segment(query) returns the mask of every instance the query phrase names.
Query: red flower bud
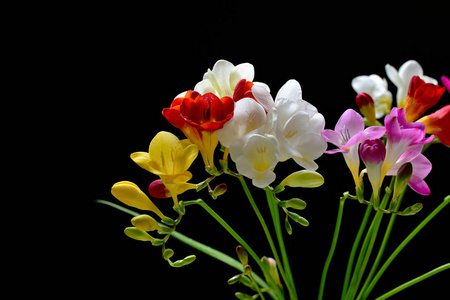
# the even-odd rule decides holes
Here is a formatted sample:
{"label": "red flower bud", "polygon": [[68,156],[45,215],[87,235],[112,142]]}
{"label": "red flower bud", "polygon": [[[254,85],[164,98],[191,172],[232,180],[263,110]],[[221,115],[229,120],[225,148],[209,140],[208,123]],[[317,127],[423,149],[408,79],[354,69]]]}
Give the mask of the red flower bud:
{"label": "red flower bud", "polygon": [[150,195],[151,196],[155,198],[167,198],[171,197],[171,193],[170,192],[165,186],[160,179],[153,181],[149,186],[148,190]]}
{"label": "red flower bud", "polygon": [[370,95],[366,93],[359,93],[356,97],[356,102],[358,106],[360,111],[367,119],[372,125],[376,125],[375,108],[374,101]]}

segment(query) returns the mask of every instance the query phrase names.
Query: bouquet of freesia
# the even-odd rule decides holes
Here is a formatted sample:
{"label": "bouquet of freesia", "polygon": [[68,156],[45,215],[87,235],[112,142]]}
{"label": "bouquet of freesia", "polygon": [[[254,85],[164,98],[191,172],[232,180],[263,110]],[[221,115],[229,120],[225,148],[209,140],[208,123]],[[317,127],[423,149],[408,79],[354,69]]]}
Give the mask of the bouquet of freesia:
{"label": "bouquet of freesia", "polygon": [[[127,205],[151,213],[142,214],[108,201],[97,200],[135,216],[131,220],[132,226],[125,229],[125,234],[135,240],[150,242],[154,246],[161,248],[162,256],[172,268],[186,266],[195,260],[195,254],[174,261],[174,250],[168,247],[170,236],[239,270],[238,274],[228,280],[229,285],[239,283],[247,290],[235,294],[238,299],[297,299],[302,291],[297,291],[284,240],[284,233],[291,234],[296,223],[306,227],[310,223],[298,213],[306,207],[306,202],[299,198],[283,200],[281,193],[287,188],[314,188],[322,185],[324,180],[315,161],[324,154],[342,154],[353,178],[355,188],[345,192],[340,199],[334,234],[328,256],[324,260],[323,272],[318,289],[318,299],[323,299],[327,274],[337,244],[345,201],[352,200],[367,208],[365,212],[348,259],[341,299],[367,299],[388,266],[412,238],[438,213],[450,202],[450,195],[412,231],[387,259],[383,257],[396,217],[416,215],[422,208],[421,202],[405,207],[401,202],[408,187],[422,195],[430,195],[430,190],[425,180],[432,167],[424,152],[432,144],[450,145],[450,104],[427,116],[422,115],[437,103],[445,91],[450,89],[449,79],[443,75],[441,80],[444,87],[439,86],[437,80],[424,75],[421,66],[415,61],[408,61],[398,69],[386,64],[387,77],[397,86],[396,107],[392,107],[392,94],[387,88],[387,81],[378,75],[360,76],[353,79],[352,86],[357,93],[356,100],[360,113],[350,108],[344,112],[333,129],[325,129],[325,119],[315,106],[303,99],[301,85],[295,80],[287,81],[273,98],[267,84],[253,81],[255,68],[247,62],[236,66],[225,60],[219,60],[190,91],[180,93],[161,114],[185,135],[186,139],[180,139],[173,133],[161,131],[151,141],[147,152],[133,152],[130,158],[140,167],[160,177],[149,184],[148,191],[150,197],[131,181],[121,181],[113,185],[111,191],[113,196]],[[204,200],[192,192],[206,192],[206,198],[226,197],[227,186],[223,183],[212,185],[221,176],[232,176],[242,185],[243,191],[259,221],[272,252],[262,256],[238,234],[240,229],[233,228]],[[237,242],[236,258],[191,239],[177,231],[183,219],[190,217],[189,206],[200,206],[218,222]],[[376,299],[384,299],[426,278],[450,268],[447,263],[384,294]],[[197,183],[192,182],[193,174],[188,170],[200,152],[206,170],[204,180]],[[264,191],[271,218],[264,217],[259,208],[265,202],[256,202],[247,179],[251,180],[253,187]],[[172,198],[174,212],[162,212],[151,198]],[[276,170],[284,166],[280,163],[290,160],[290,167],[299,169],[284,178],[277,178]],[[389,215],[389,224],[382,233],[381,220]],[[375,241],[381,238],[381,244],[375,248]]]}

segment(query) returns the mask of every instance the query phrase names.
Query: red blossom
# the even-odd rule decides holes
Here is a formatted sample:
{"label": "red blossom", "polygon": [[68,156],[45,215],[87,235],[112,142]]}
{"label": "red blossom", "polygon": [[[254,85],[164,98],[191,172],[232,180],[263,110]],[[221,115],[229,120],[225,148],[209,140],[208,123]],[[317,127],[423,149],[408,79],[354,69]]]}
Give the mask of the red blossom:
{"label": "red blossom", "polygon": [[424,113],[430,108],[434,106],[439,100],[443,94],[446,88],[430,83],[426,83],[418,76],[414,76],[411,81],[410,84],[406,101],[405,108],[407,116],[406,119],[407,122],[412,122],[419,118]]}

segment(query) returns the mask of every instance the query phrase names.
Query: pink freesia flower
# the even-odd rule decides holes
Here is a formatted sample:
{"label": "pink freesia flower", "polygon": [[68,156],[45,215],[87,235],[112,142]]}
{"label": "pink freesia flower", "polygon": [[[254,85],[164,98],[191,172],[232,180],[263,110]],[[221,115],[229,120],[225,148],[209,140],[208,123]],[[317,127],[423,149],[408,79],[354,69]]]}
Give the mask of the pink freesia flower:
{"label": "pink freesia flower", "polygon": [[357,188],[360,188],[359,175],[359,164],[360,162],[358,152],[358,147],[361,142],[368,139],[374,139],[379,138],[385,134],[385,128],[381,126],[374,126],[364,129],[364,120],[362,116],[352,109],[348,109],[341,116],[336,125],[334,130],[327,129],[322,131],[322,137],[328,142],[333,144],[339,148],[337,149],[325,151],[326,154],[342,153],[355,181]]}
{"label": "pink freesia flower", "polygon": [[[434,136],[432,135],[427,138],[425,137],[426,131],[425,125],[419,122],[409,123],[406,122],[406,113],[404,108],[397,109],[399,108],[394,107],[389,115],[385,117],[385,122],[387,138],[386,151],[386,156],[381,173],[381,181],[387,173],[397,162],[402,155],[408,150],[414,147],[420,147],[420,151],[425,143],[426,144],[434,140]],[[411,151],[407,153],[410,155]],[[413,150],[417,152],[417,149]]]}

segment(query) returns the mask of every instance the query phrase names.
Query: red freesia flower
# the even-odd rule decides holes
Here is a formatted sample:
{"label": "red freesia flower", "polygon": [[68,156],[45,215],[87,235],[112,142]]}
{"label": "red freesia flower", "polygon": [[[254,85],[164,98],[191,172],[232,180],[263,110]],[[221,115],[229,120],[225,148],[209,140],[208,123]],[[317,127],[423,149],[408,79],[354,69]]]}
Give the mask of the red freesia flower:
{"label": "red freesia flower", "polygon": [[176,98],[172,103],[170,107],[163,109],[162,114],[172,125],[178,128],[192,141],[197,144],[201,153],[207,169],[214,170],[213,158],[214,152],[218,142],[216,131],[222,128],[225,123],[233,117],[234,111],[234,102],[232,98],[228,97],[219,98],[215,95],[211,93],[207,93],[202,95],[194,91],[188,91],[184,97]]}
{"label": "red freesia flower", "polygon": [[427,110],[435,105],[439,100],[443,94],[446,88],[430,83],[426,83],[418,76],[414,76],[411,81],[410,84],[406,101],[405,108],[407,117],[406,118],[406,122],[412,122],[418,119]]}
{"label": "red freesia flower", "polygon": [[432,134],[436,135],[440,142],[447,146],[450,146],[450,105],[447,105],[437,111],[418,120],[418,122],[424,123],[426,127],[426,132]]}

